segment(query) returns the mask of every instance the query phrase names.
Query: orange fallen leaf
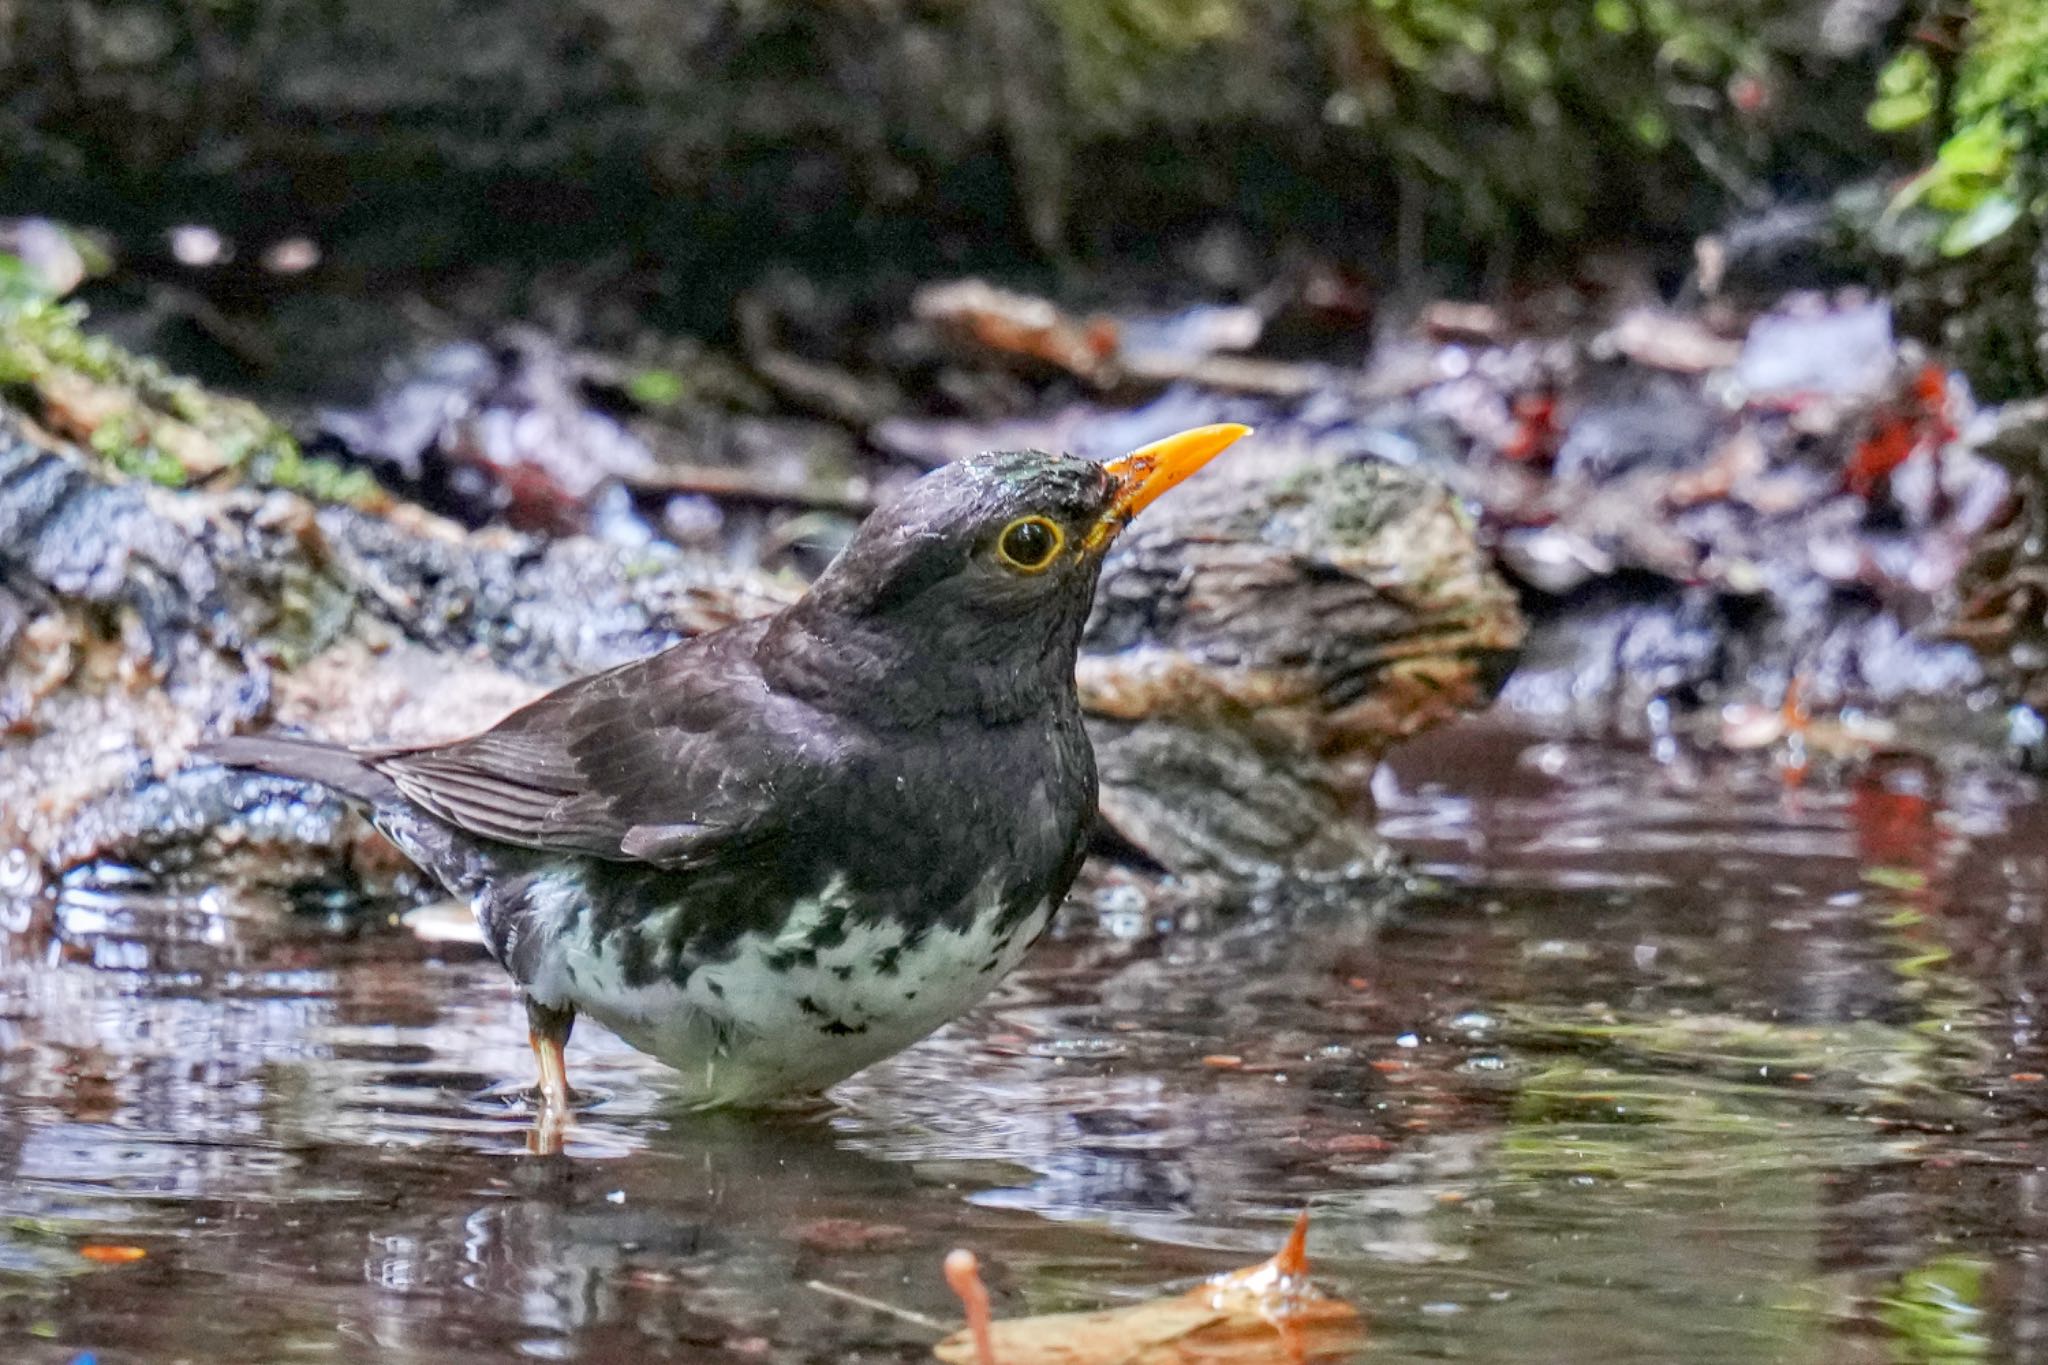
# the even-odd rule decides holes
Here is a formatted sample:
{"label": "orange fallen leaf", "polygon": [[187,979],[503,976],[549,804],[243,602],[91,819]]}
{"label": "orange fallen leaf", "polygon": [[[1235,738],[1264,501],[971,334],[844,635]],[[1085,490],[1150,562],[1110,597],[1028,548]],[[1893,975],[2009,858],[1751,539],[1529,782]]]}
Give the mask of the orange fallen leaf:
{"label": "orange fallen leaf", "polygon": [[144,1259],[147,1254],[145,1249],[133,1245],[86,1244],[79,1247],[79,1255],[85,1260],[100,1264],[126,1264]]}
{"label": "orange fallen leaf", "polygon": [[1362,1341],[1363,1325],[1355,1308],[1318,1290],[1310,1283],[1305,1250],[1307,1215],[1302,1214],[1282,1251],[1266,1262],[1212,1278],[1181,1295],[1099,1312],[1053,1314],[989,1323],[976,1310],[975,1292],[986,1293],[972,1269],[971,1256],[957,1251],[947,1259],[947,1279],[967,1305],[972,1327],[939,1342],[934,1354],[951,1365],[1264,1365],[1281,1362],[1298,1365],[1350,1355]]}

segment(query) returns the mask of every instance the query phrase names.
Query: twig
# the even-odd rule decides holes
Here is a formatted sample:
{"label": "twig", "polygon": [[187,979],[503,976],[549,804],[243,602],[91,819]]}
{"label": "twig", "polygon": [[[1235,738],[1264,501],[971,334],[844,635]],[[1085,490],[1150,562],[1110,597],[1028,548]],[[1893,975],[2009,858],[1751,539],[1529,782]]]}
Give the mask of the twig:
{"label": "twig", "polygon": [[922,1313],[896,1306],[820,1280],[806,1281],[806,1288],[898,1319],[935,1332],[946,1334],[953,1330],[949,1325]]}

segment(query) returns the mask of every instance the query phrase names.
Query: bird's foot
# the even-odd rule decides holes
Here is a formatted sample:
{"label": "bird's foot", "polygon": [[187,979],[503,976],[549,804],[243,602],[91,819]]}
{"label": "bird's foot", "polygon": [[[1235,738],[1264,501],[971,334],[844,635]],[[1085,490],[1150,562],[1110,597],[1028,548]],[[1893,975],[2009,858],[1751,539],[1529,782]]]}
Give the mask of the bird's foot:
{"label": "bird's foot", "polygon": [[535,1034],[533,1044],[540,1069],[540,1079],[532,1092],[535,1105],[534,1122],[528,1136],[528,1149],[536,1155],[551,1156],[560,1154],[566,1134],[574,1122],[573,1107],[574,1093],[567,1084],[565,1060],[561,1044]]}
{"label": "bird's foot", "polygon": [[562,1042],[536,1033],[530,1038],[538,1066],[539,1078],[533,1092],[539,1109],[544,1112],[551,1111],[566,1116],[570,1113],[575,1096],[567,1081],[565,1055]]}
{"label": "bird's foot", "polygon": [[553,1157],[561,1154],[568,1131],[573,1127],[573,1117],[567,1109],[543,1105],[537,1111],[527,1135],[527,1148],[534,1156]]}
{"label": "bird's foot", "polygon": [[562,1135],[573,1121],[573,1093],[568,1084],[565,1048],[575,1017],[574,1010],[547,1007],[528,996],[529,1040],[536,1059],[539,1079],[536,1088],[537,1114],[529,1145],[537,1154],[552,1155],[560,1151]]}

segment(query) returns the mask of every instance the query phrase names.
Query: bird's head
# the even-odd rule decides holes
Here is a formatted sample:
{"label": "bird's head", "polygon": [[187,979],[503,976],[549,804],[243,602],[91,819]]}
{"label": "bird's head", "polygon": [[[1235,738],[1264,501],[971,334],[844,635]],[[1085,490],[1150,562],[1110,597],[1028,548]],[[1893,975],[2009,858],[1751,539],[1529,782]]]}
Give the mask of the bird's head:
{"label": "bird's head", "polygon": [[1075,655],[1104,557],[1119,532],[1150,503],[1250,431],[1245,426],[1226,423],[1183,432],[1103,464],[1037,451],[991,453],[946,466],[917,481],[871,515],[793,613],[784,648],[817,655],[817,668],[901,691],[881,701],[920,708],[975,704],[985,711],[1029,707],[1046,687],[1070,688]]}

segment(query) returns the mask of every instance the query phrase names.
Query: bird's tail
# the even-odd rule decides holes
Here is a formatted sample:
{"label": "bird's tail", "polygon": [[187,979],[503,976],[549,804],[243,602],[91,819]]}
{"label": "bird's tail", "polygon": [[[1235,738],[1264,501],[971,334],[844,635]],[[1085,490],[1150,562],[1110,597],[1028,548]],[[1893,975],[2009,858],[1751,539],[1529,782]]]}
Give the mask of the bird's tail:
{"label": "bird's tail", "polygon": [[368,764],[362,756],[342,745],[277,735],[229,737],[197,747],[195,757],[233,768],[250,769],[322,785],[374,808],[398,800],[400,795],[391,780]]}
{"label": "bird's tail", "polygon": [[486,887],[495,865],[488,851],[464,831],[425,812],[404,797],[394,782],[372,765],[380,750],[357,751],[341,745],[281,735],[234,736],[197,747],[193,756],[232,768],[248,769],[324,786],[366,807],[373,824],[406,855],[460,898],[473,899]]}

